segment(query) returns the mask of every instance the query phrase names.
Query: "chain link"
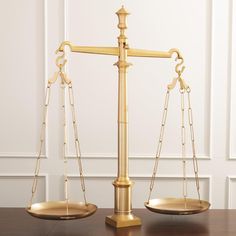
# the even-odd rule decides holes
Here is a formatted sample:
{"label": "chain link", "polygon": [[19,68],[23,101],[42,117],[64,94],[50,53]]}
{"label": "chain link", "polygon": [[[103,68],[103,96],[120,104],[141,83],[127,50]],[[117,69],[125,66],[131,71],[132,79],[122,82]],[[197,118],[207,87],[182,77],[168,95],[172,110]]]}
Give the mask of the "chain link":
{"label": "chain link", "polygon": [[195,142],[194,132],[193,123],[193,118],[191,105],[190,94],[191,91],[189,87],[187,90],[188,100],[188,118],[190,130],[191,140],[192,146],[193,164],[194,172],[195,176],[195,180],[198,196],[198,198],[201,204],[200,189],[199,181],[198,170],[198,163],[196,155]]}
{"label": "chain link", "polygon": [[46,128],[46,124],[48,109],[49,104],[50,100],[51,87],[51,83],[49,81],[46,88],[45,96],[45,100],[43,112],[43,119],[41,129],[40,138],[39,151],[37,157],[35,169],[34,173],[34,177],[31,192],[31,198],[29,203],[29,207],[31,207],[35,193],[37,188],[38,180],[38,176],[40,168],[40,161],[42,156],[43,144],[45,142]]}
{"label": "chain link", "polygon": [[78,131],[76,119],[74,103],[74,96],[73,89],[71,81],[68,86],[69,100],[71,108],[72,119],[73,123],[74,134],[75,144],[76,155],[79,168],[80,178],[81,182],[81,186],[83,193],[84,200],[85,204],[87,204],[86,195],[85,181],[84,180],[82,164],[81,157],[81,153],[80,144],[78,136]]}
{"label": "chain link", "polygon": [[185,123],[185,118],[184,114],[185,110],[184,95],[185,91],[184,89],[180,89],[181,99],[181,138],[182,154],[183,172],[183,196],[186,201],[187,195],[187,186],[186,169],[186,140]]}
{"label": "chain link", "polygon": [[64,192],[65,200],[67,203],[67,212],[68,210],[68,204],[69,200],[68,193],[68,182],[67,167],[68,163],[67,154],[67,133],[66,116],[65,98],[65,84],[62,79],[61,83],[62,95],[62,104],[63,122],[63,133],[64,137],[63,144],[63,152],[64,170]]}
{"label": "chain link", "polygon": [[170,92],[169,89],[168,89],[166,93],[164,105],[164,108],[162,118],[161,126],[160,130],[160,134],[158,144],[155,161],[154,165],[153,172],[151,179],[149,190],[148,203],[151,197],[152,192],[154,185],[156,175],[158,167],[160,157],[162,148],[164,133],[165,126],[167,117],[168,108]]}

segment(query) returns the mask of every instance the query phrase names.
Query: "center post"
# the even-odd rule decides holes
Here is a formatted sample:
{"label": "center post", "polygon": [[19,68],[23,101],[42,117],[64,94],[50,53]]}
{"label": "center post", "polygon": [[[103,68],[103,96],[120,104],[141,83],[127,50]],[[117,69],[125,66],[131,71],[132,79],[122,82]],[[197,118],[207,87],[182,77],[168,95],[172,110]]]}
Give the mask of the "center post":
{"label": "center post", "polygon": [[131,64],[126,61],[127,57],[128,44],[127,43],[127,38],[124,33],[127,28],[126,22],[126,18],[129,13],[122,7],[117,13],[119,20],[118,28],[120,29],[120,34],[118,38],[118,50],[119,48],[118,60],[115,64],[118,68],[118,74],[119,78],[118,85],[118,175],[113,183],[114,187],[115,194],[114,205],[114,215],[106,217],[106,223],[111,225],[116,228],[132,226],[141,225],[141,220],[137,217],[132,214],[132,188],[133,182],[129,179],[128,166],[128,119],[127,96],[127,80],[126,75],[127,69]]}

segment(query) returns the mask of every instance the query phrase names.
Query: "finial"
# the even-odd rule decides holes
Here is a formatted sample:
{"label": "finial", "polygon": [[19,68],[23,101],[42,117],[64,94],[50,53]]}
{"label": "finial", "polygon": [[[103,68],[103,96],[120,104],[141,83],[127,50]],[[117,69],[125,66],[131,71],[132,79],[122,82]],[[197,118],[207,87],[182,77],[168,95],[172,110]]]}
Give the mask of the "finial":
{"label": "finial", "polygon": [[123,30],[127,28],[126,21],[126,16],[130,14],[126,11],[126,10],[123,5],[122,5],[121,9],[116,12],[117,16],[118,14],[119,21],[118,28],[122,30]]}
{"label": "finial", "polygon": [[122,5],[121,9],[119,9],[116,13],[117,15],[121,14],[128,15],[129,14],[124,7],[124,5]]}

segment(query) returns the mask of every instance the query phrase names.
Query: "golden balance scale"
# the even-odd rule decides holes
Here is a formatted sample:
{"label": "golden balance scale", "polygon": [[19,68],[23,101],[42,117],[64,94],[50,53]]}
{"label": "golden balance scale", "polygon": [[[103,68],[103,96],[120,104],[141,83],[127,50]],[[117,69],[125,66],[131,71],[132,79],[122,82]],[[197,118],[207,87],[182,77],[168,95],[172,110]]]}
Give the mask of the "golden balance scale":
{"label": "golden balance scale", "polygon": [[[173,54],[177,55],[176,61],[181,60],[176,66],[175,70],[178,75],[168,87],[166,94],[163,114],[159,139],[152,177],[151,178],[150,189],[148,199],[144,204],[146,208],[153,212],[166,214],[183,215],[196,214],[207,210],[210,206],[209,202],[201,200],[199,188],[198,167],[195,148],[192,112],[190,101],[190,89],[181,76],[185,67],[182,65],[184,61],[178,49],[172,49],[167,52],[154,51],[135,49],[129,48],[125,34],[125,29],[127,29],[126,20],[128,13],[123,6],[117,13],[119,20],[118,28],[120,29],[120,34],[118,38],[118,47],[100,47],[74,46],[70,42],[66,41],[61,44],[56,53],[61,52],[63,53],[57,58],[56,63],[59,69],[49,81],[46,90],[43,120],[40,141],[40,148],[36,163],[35,174],[32,187],[32,194],[27,212],[33,216],[44,219],[50,219],[65,220],[83,218],[91,215],[96,212],[97,206],[87,202],[81,157],[80,146],[77,129],[76,117],[74,107],[74,99],[72,83],[67,77],[64,71],[64,66],[66,62],[64,49],[67,45],[72,52],[109,55],[118,56],[118,60],[115,64],[118,68],[119,85],[118,86],[118,174],[113,183],[115,190],[115,194],[114,214],[106,217],[106,223],[114,227],[126,227],[130,226],[141,225],[141,220],[132,214],[132,204],[131,193],[133,182],[130,180],[128,170],[128,146],[127,85],[126,70],[131,64],[127,62],[127,57],[142,57],[165,58],[171,58]],[[64,131],[63,154],[65,167],[64,173],[65,201],[52,201],[33,204],[33,200],[37,187],[38,176],[40,167],[40,161],[45,134],[46,120],[50,97],[50,93],[51,85],[56,82],[59,77],[61,78],[61,84],[63,100],[62,106],[64,121],[63,123]],[[160,156],[161,152],[165,126],[167,115],[170,90],[174,88],[178,81],[180,85],[181,107],[181,139],[182,151],[183,173],[183,198],[175,198],[151,199],[151,195],[154,185]],[[74,141],[80,176],[81,187],[84,197],[83,202],[70,202],[68,196],[68,186],[66,149],[67,145],[65,101],[65,88],[68,88],[69,103],[71,108],[74,133]],[[187,198],[187,183],[186,170],[185,147],[185,123],[184,118],[185,104],[184,96],[187,92],[188,116],[188,121],[190,129],[193,157],[193,163],[198,199],[191,199]]]}

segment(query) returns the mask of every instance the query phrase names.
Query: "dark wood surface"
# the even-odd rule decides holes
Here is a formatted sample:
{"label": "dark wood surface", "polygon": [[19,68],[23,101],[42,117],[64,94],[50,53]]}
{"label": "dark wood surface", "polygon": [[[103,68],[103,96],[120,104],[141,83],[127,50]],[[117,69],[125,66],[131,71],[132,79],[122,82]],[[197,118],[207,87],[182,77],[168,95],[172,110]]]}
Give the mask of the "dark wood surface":
{"label": "dark wood surface", "polygon": [[20,208],[0,208],[0,235],[3,236],[96,236],[154,236],[192,236],[205,236],[209,235],[214,236],[236,236],[236,210],[210,210],[200,214],[188,216],[176,216],[155,214],[145,209],[134,209],[133,212],[142,219],[142,226],[125,228],[119,229],[115,229],[105,224],[104,220],[106,215],[112,214],[112,209],[99,209],[94,215],[84,219],[67,221],[43,220],[34,218],[26,213],[24,209]]}

